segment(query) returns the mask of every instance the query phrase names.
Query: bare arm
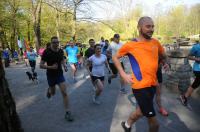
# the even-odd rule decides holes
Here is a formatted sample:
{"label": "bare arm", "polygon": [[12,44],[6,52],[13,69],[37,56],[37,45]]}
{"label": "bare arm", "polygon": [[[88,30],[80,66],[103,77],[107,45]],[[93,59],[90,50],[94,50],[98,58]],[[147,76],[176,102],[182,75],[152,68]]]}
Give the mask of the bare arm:
{"label": "bare arm", "polygon": [[166,54],[164,53],[162,54],[160,54],[159,57],[162,65],[165,71],[167,71],[171,68],[170,67],[168,63],[168,58]]}
{"label": "bare arm", "polygon": [[40,63],[40,68],[43,69],[48,69],[49,68],[45,63],[45,61],[41,60]]}
{"label": "bare arm", "polygon": [[195,61],[200,62],[200,57],[197,57],[190,55],[189,54],[188,59],[191,60]]}
{"label": "bare arm", "polygon": [[133,83],[132,77],[130,75],[126,74],[126,73],[123,69],[121,65],[121,63],[119,59],[122,57],[117,54],[119,53],[115,54],[112,58],[113,61],[116,67],[119,72],[119,73],[123,80],[127,83]]}
{"label": "bare arm", "polygon": [[91,72],[89,68],[90,67],[92,66],[92,62],[87,59],[86,64],[87,62],[86,67],[86,68],[90,75],[91,75]]}
{"label": "bare arm", "polygon": [[113,74],[111,69],[110,68],[110,67],[107,60],[106,59],[105,64],[109,71]]}
{"label": "bare arm", "polygon": [[106,55],[109,59],[110,58],[112,57],[112,54],[110,50],[107,50]]}
{"label": "bare arm", "polygon": [[167,63],[167,57],[166,53],[162,53],[164,54],[161,54],[160,53],[159,58],[163,64]]}
{"label": "bare arm", "polygon": [[40,68],[43,69],[57,69],[58,67],[57,63],[56,63],[51,66],[47,66],[49,65],[45,64],[45,61],[41,60],[40,63]]}
{"label": "bare arm", "polygon": [[66,60],[63,56],[63,61],[62,59],[61,63],[66,73],[68,71],[66,63]]}

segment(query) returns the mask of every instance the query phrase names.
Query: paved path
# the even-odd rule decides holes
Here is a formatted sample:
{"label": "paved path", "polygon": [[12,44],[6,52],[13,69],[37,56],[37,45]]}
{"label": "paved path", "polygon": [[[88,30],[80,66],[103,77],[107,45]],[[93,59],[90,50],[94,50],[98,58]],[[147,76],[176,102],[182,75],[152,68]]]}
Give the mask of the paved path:
{"label": "paved path", "polygon": [[[6,75],[9,82],[10,88],[16,102],[17,110],[21,119],[23,128],[24,128],[25,132],[123,132],[119,122],[127,119],[131,111],[135,110],[135,100],[130,93],[130,88],[128,85],[129,94],[123,95],[119,93],[119,80],[117,79],[113,80],[111,85],[108,85],[105,81],[105,88],[101,97],[102,103],[101,105],[96,105],[92,103],[92,85],[89,78],[85,75],[86,71],[83,69],[78,71],[78,82],[74,84],[70,77],[70,72],[65,73],[66,81],[68,88],[67,90],[69,94],[71,107],[76,120],[71,123],[64,120],[64,112],[62,98],[59,90],[56,91],[56,95],[49,100],[46,97],[47,84],[45,70],[42,70],[37,67],[36,71],[37,71],[39,78],[39,84],[35,84],[29,80],[25,74],[25,70],[31,70],[23,64],[13,65],[6,69]],[[161,123],[160,132],[200,132],[200,101],[198,96],[194,96],[190,101],[190,104],[193,110],[192,111],[181,105],[177,100],[178,94],[168,90],[163,85],[163,94],[162,99],[164,105],[170,112],[168,117],[163,117],[157,113],[159,122]],[[148,132],[148,126],[144,117],[135,124],[134,123],[132,132]]]}

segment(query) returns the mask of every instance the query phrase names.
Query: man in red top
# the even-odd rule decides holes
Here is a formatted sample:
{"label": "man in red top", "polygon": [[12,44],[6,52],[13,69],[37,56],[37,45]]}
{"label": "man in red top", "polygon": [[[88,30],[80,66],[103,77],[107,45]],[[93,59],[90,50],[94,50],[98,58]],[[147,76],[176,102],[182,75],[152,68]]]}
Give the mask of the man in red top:
{"label": "man in red top", "polygon": [[[131,128],[132,124],[136,122],[140,117],[145,116],[147,117],[149,125],[149,132],[158,132],[159,128],[159,125],[155,117],[155,112],[153,104],[153,99],[156,91],[157,81],[157,77],[156,75],[158,67],[158,58],[162,58],[163,62],[165,62],[166,56],[163,48],[158,41],[152,38],[152,37],[154,30],[154,25],[153,20],[149,17],[141,17],[138,22],[139,37],[135,39],[137,40],[137,42],[133,41],[125,44],[120,48],[116,55],[113,56],[113,61],[115,64],[121,76],[124,80],[126,82],[132,84],[132,89],[135,97],[138,104],[135,111],[131,114],[126,122],[122,122],[122,126],[125,132],[131,132]],[[122,67],[121,66],[119,59],[126,55],[129,57],[132,69],[132,76],[126,74]],[[164,65],[165,69],[166,65]]]}

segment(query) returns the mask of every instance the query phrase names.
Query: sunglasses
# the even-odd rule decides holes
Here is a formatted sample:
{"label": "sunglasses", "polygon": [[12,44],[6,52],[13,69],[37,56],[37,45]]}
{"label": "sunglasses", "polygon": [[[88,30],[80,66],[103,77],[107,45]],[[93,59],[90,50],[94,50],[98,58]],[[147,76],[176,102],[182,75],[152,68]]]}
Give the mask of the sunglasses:
{"label": "sunglasses", "polygon": [[59,41],[55,42],[51,42],[54,44],[59,44]]}

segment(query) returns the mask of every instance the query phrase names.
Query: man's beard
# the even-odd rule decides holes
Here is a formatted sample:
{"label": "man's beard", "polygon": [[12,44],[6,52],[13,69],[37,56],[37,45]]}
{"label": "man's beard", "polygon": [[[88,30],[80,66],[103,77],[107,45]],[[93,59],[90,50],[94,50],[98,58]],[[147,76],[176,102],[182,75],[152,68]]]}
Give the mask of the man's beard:
{"label": "man's beard", "polygon": [[[151,39],[152,36],[151,34],[151,36],[149,35],[148,35],[141,30],[141,32],[142,36],[146,39]],[[152,33],[153,34],[153,30]]]}

